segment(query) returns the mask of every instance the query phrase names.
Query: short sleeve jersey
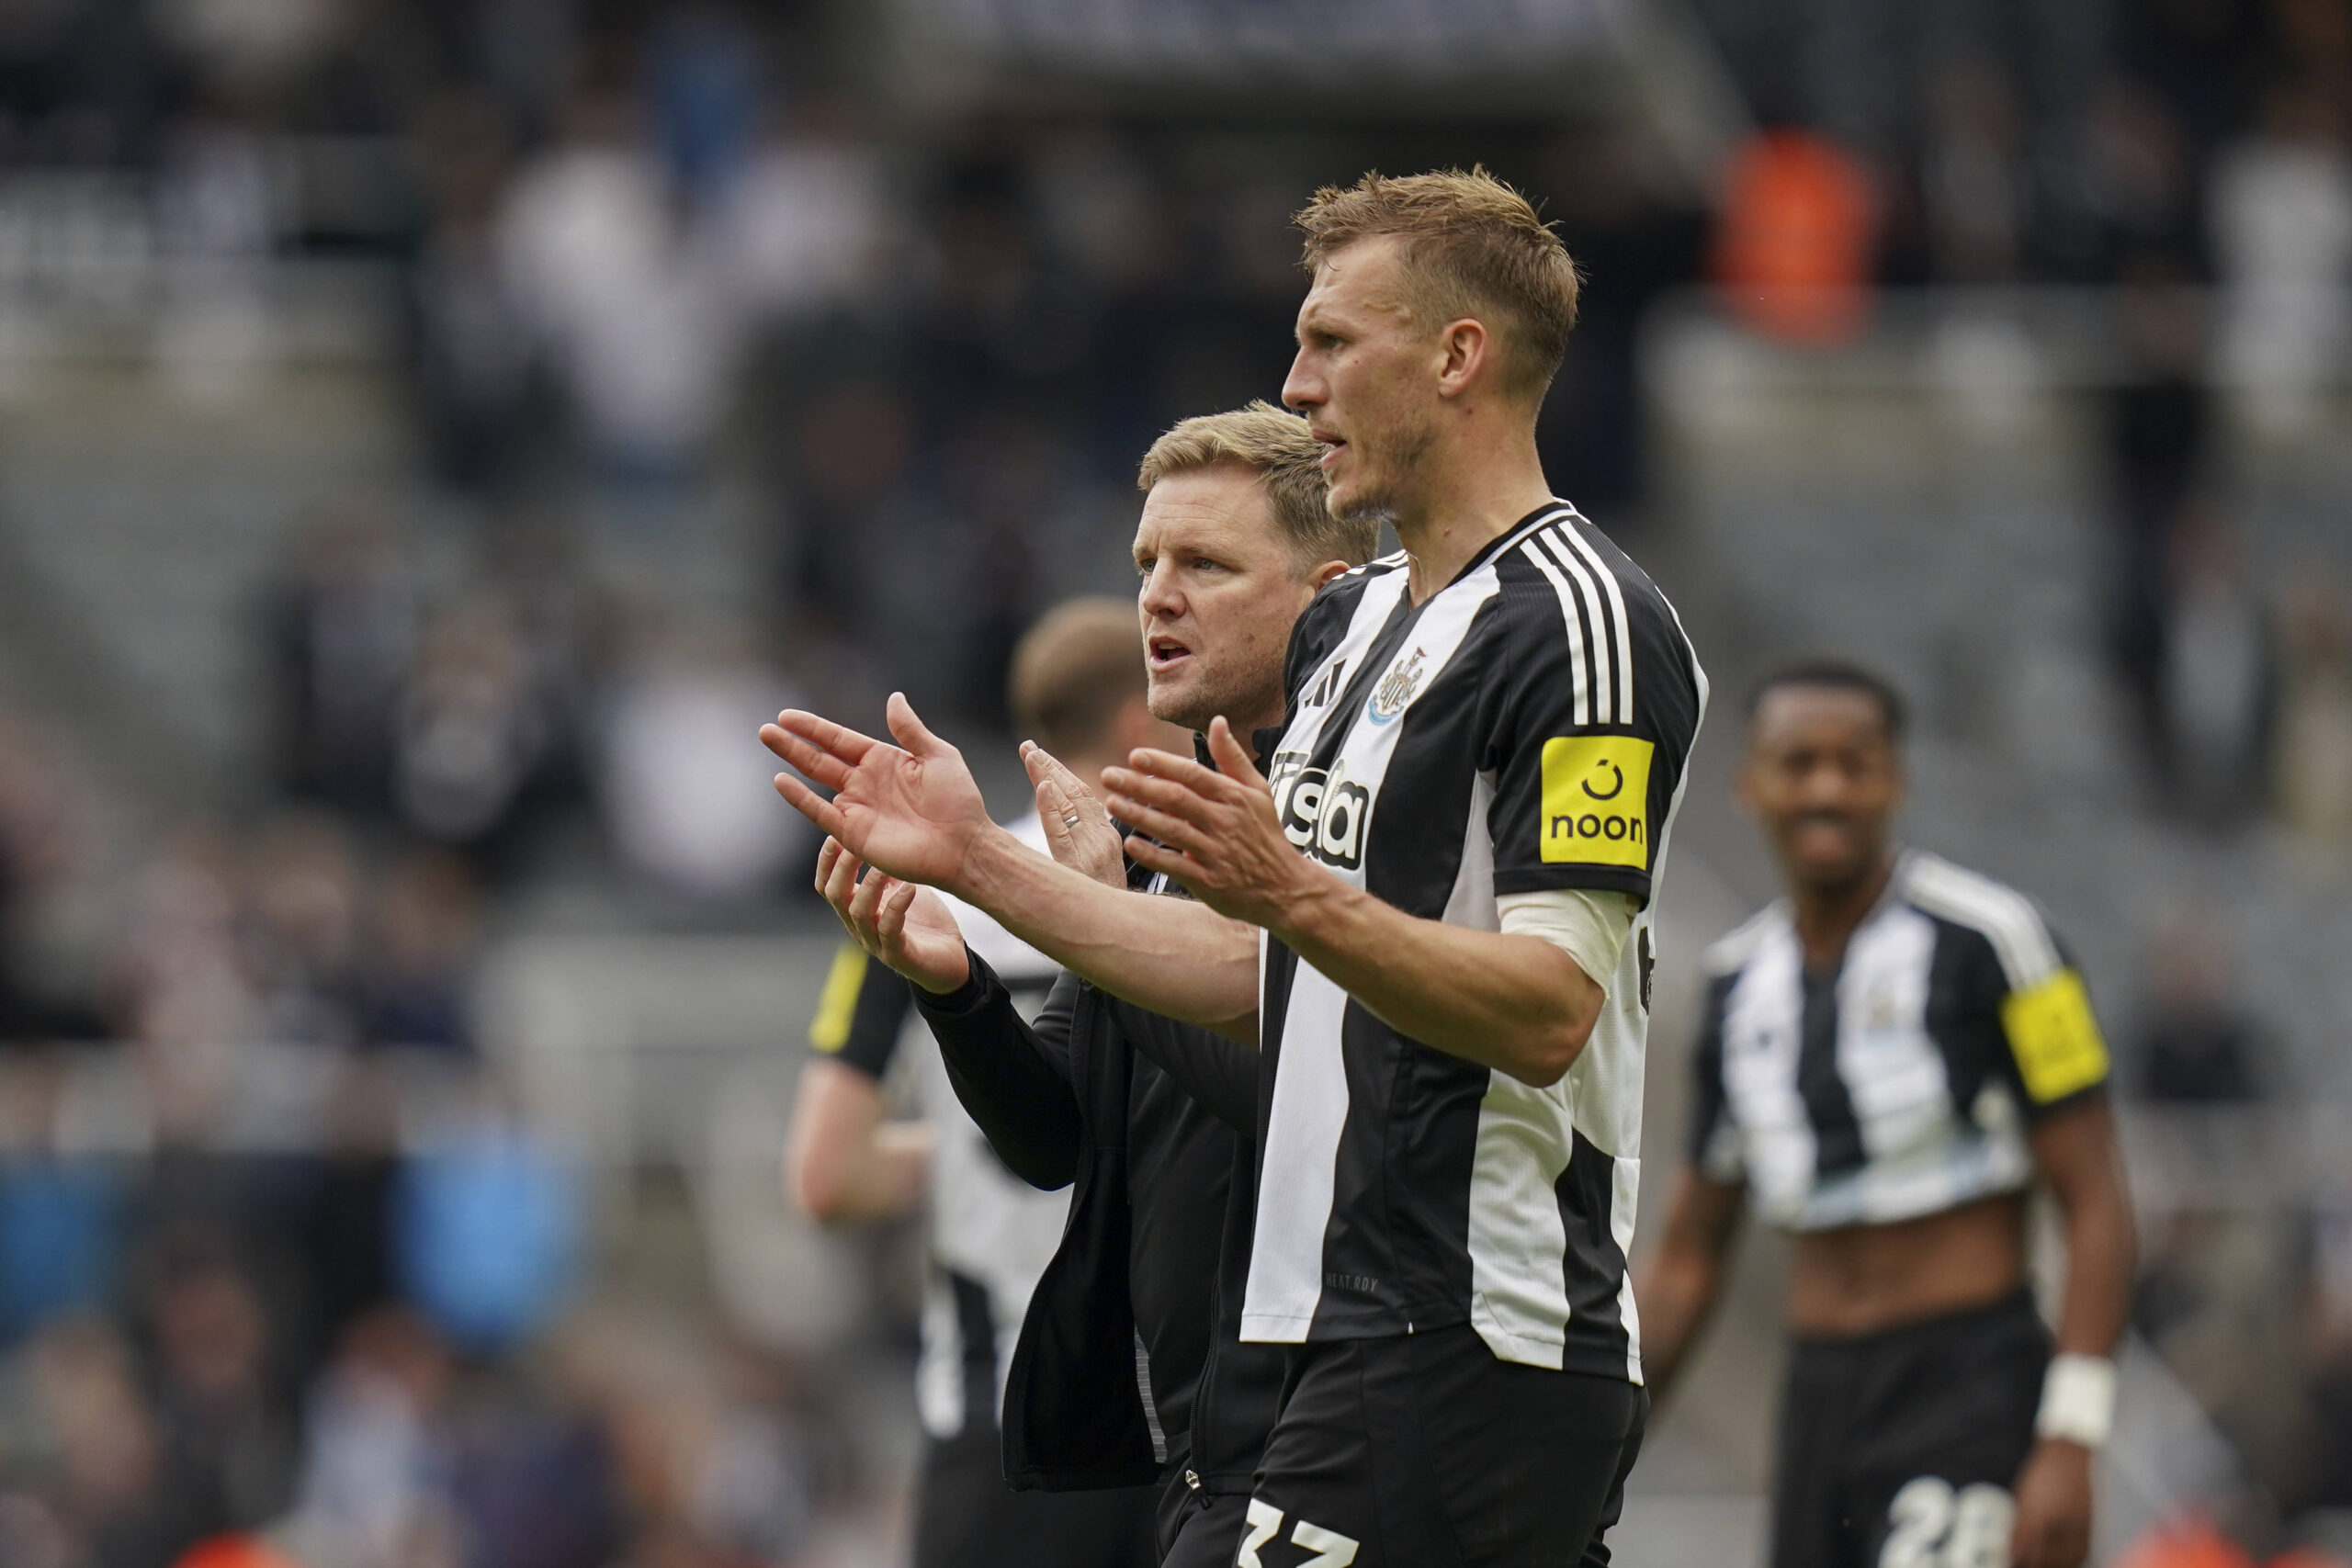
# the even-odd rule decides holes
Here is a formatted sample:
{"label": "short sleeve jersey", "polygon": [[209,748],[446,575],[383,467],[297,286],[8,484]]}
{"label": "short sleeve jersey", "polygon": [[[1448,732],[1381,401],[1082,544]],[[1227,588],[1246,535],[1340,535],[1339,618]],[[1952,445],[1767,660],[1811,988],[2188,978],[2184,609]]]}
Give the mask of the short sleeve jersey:
{"label": "short sleeve jersey", "polygon": [[1695,1052],[1691,1158],[1710,1179],[1745,1184],[1758,1216],[1789,1229],[1814,1230],[1911,1219],[2030,1185],[2034,1171],[2025,1132],[2033,1122],[2106,1090],[2109,1061],[2082,980],[2036,908],[2023,894],[1928,853],[1910,850],[1899,857],[1885,891],[1854,932],[1834,973],[1809,973],[1787,904],[1771,905],[1711,949],[1702,1031]]}
{"label": "short sleeve jersey", "polygon": [[1261,1020],[1271,1092],[1261,1097],[1261,1164],[1244,1337],[1279,1341],[1381,1337],[1469,1321],[1501,1359],[1640,1380],[1637,1325],[1625,1265],[1634,1208],[1655,892],[1706,694],[1705,680],[1671,606],[1634,564],[1565,502],[1522,518],[1422,604],[1412,604],[1402,554],[1337,578],[1302,616],[1290,649],[1291,713],[1268,775],[1290,841],[1344,880],[1418,918],[1498,931],[1498,897],[1560,887],[1622,890],[1640,908],[1603,1006],[1589,1043],[1566,1078],[1544,1090],[1403,1036],[1275,940],[1266,942]]}
{"label": "short sleeve jersey", "polygon": [[[986,1395],[982,1417],[992,1424],[1028,1299],[1061,1239],[1069,1193],[1035,1190],[1006,1170],[952,1090],[935,1040],[914,1010],[908,982],[852,945],[841,950],[809,1029],[811,1048],[880,1081],[905,1052],[914,1073],[918,1106],[933,1128],[933,1151],[928,1185],[930,1276],[926,1290],[918,1373],[918,1410],[927,1432],[942,1439],[962,1431],[976,1402]],[[977,908],[950,900],[967,944],[995,969],[1024,1013],[1035,1015],[1060,970]],[[1012,832],[1042,853],[1044,833],[1034,815],[1009,826]]]}

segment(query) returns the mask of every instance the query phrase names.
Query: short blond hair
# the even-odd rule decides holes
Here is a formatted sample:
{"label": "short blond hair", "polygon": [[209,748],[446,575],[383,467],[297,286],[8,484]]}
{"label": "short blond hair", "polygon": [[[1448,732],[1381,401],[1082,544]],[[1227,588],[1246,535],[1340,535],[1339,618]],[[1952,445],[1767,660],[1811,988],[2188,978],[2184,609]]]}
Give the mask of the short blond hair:
{"label": "short blond hair", "polygon": [[1408,308],[1419,324],[1433,329],[1461,318],[1499,319],[1504,387],[1513,393],[1540,400],[1558,368],[1577,317],[1581,280],[1566,247],[1524,196],[1478,165],[1397,178],[1367,172],[1353,187],[1322,187],[1293,220],[1306,236],[1301,265],[1312,275],[1329,256],[1357,241],[1385,235],[1399,236],[1408,278]]}
{"label": "short blond hair", "polygon": [[1147,695],[1148,677],[1137,609],[1133,603],[1100,595],[1069,600],[1045,614],[1020,639],[1010,660],[1008,704],[1023,734],[1061,757],[1078,756],[1098,750],[1108,738],[1114,718],[1125,702]]}
{"label": "short blond hair", "polygon": [[1138,471],[1137,487],[1146,491],[1173,474],[1227,464],[1242,465],[1256,471],[1278,527],[1305,571],[1334,558],[1353,567],[1371,559],[1377,547],[1378,523],[1374,518],[1335,519],[1327,505],[1327,485],[1320,465],[1323,449],[1301,418],[1257,399],[1239,410],[1184,419],[1159,437],[1148,451]]}

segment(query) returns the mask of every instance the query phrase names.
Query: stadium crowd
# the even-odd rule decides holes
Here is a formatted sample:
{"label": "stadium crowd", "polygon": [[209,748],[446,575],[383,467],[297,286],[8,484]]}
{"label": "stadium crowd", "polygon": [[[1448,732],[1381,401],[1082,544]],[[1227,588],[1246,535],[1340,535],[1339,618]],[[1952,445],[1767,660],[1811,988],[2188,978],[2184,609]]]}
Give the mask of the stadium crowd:
{"label": "stadium crowd", "polygon": [[[162,829],[125,810],[53,716],[0,713],[0,1562],[29,1568],[167,1568],[207,1536],[285,1522],[321,1568],[696,1568],[815,1560],[829,1510],[864,1489],[789,1359],[610,1310],[577,1311],[595,1248],[588,1185],[521,1117],[469,1013],[483,945],[582,844],[622,869],[629,921],[800,920],[811,840],[782,812],[736,817],[693,788],[782,682],[824,711],[871,712],[892,688],[979,734],[1002,728],[1005,665],[1020,632],[1059,599],[1125,581],[1136,457],[1173,420],[1276,389],[1302,286],[1286,218],[1316,183],[1371,167],[1483,162],[1543,197],[1590,285],[1542,432],[1555,482],[1611,530],[1645,527],[1638,326],[1660,295],[1743,271],[1732,213],[1766,228],[1826,193],[1853,197],[1806,276],[1858,296],[1913,286],[2095,285],[2116,291],[2122,370],[2105,394],[2112,517],[2109,649],[2143,738],[2150,788],[2200,822],[2259,803],[2319,854],[2352,851],[2352,612],[2344,584],[2315,577],[2278,596],[2245,566],[2213,486],[2223,402],[2291,438],[2352,348],[2352,5],[2119,4],[2103,36],[2068,43],[2003,32],[1988,5],[1953,36],[1821,38],[1702,8],[1766,131],[1697,181],[1646,129],[1614,122],[1209,127],[1060,110],[903,119],[863,84],[856,6],[57,0],[0,9],[0,318],[182,290],[230,322],[288,258],[381,267],[427,494],[471,529],[461,581],[429,592],[404,513],[347,498],[290,525],[280,586],[252,615],[272,750],[241,799],[172,802]],[[2209,1399],[2279,1516],[2352,1503],[2352,1221],[2314,1213],[2260,1270],[2293,1281],[2283,1354],[2245,1360],[2239,1233],[2190,1213],[2150,1246],[2135,1322]],[[2150,1102],[2246,1105],[2283,1095],[2256,1010],[2188,930],[2154,953],[2120,1076]],[[747,601],[715,621],[613,570],[732,506],[750,513]],[[1868,102],[1823,84],[1836,44],[1890,61]]]}

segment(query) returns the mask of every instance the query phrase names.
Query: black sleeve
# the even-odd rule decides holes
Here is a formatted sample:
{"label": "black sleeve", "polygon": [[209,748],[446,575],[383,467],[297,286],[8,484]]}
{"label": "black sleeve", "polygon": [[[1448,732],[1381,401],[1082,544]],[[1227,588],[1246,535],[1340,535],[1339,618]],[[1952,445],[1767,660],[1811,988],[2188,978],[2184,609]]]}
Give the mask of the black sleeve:
{"label": "black sleeve", "polygon": [[967,951],[971,976],[960,990],[943,997],[918,992],[915,1002],[937,1039],[953,1090],[1008,1169],[1033,1186],[1051,1191],[1075,1180],[1083,1122],[1069,1072],[1070,1022],[1078,982],[1068,975],[1057,983],[1034,1027],[1022,1018],[1007,987],[979,956]]}
{"label": "black sleeve", "polygon": [[[1622,891],[1643,904],[1650,897],[1657,834],[1669,814],[1699,721],[1698,693],[1688,655],[1663,604],[1636,593],[1577,633],[1610,636],[1613,658],[1631,654],[1632,679],[1596,680],[1589,646],[1567,636],[1558,602],[1548,596],[1506,603],[1499,655],[1487,662],[1491,687],[1483,705],[1492,715],[1480,765],[1495,781],[1488,823],[1494,847],[1495,890],[1500,895],[1563,888]],[[1618,615],[1631,623],[1618,641]]]}
{"label": "black sleeve", "polygon": [[1737,1128],[1731,1117],[1723,1072],[1724,1051],[1723,1024],[1724,1000],[1736,976],[1712,978],[1706,989],[1700,1033],[1692,1054],[1691,1116],[1687,1153],[1691,1165],[1708,1180],[1735,1185],[1746,1179]]}
{"label": "black sleeve", "polygon": [[845,944],[836,954],[809,1027],[808,1039],[811,1049],[840,1061],[877,1081],[886,1077],[912,1002],[912,988],[906,980],[854,944]]}
{"label": "black sleeve", "polygon": [[1194,1025],[1183,1023],[1122,1000],[1106,997],[1117,1027],[1136,1050],[1163,1069],[1186,1094],[1243,1136],[1256,1138],[1260,1059],[1258,1051]]}

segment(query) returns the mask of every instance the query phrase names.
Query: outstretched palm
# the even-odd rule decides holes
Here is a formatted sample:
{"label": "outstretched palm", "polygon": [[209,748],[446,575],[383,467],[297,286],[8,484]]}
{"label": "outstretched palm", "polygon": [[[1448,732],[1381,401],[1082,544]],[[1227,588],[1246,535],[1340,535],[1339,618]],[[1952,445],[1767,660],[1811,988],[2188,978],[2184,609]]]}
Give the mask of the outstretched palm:
{"label": "outstretched palm", "polygon": [[775,775],[777,792],[809,820],[866,863],[902,880],[937,886],[952,885],[976,836],[989,825],[984,801],[958,750],[928,732],[902,694],[893,694],[886,712],[890,729],[903,746],[880,741],[809,713],[788,709],[759,732],[763,741],[775,754],[814,783],[835,792],[830,801],[789,773]]}

